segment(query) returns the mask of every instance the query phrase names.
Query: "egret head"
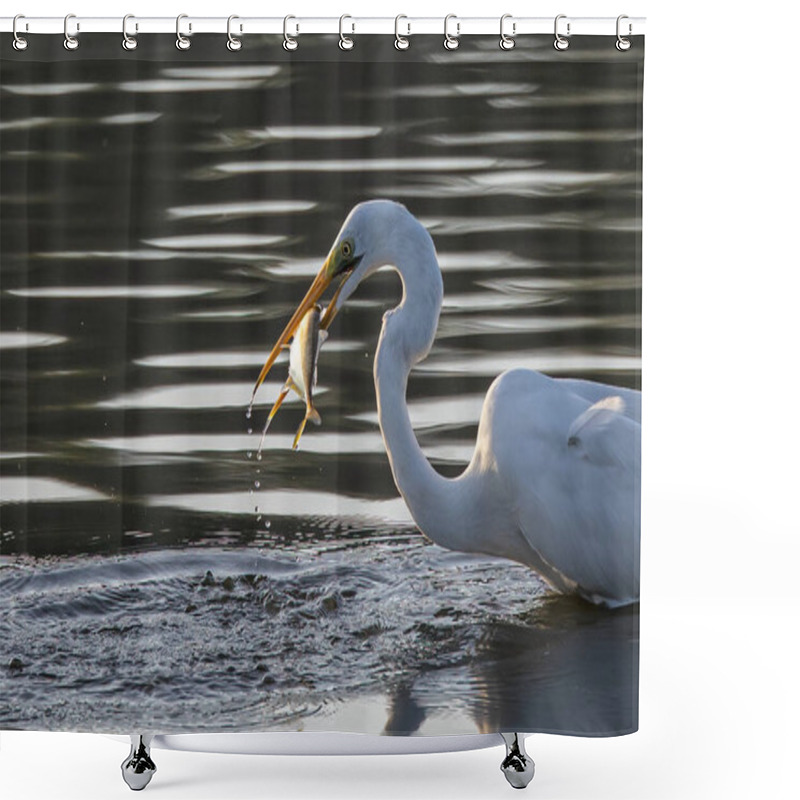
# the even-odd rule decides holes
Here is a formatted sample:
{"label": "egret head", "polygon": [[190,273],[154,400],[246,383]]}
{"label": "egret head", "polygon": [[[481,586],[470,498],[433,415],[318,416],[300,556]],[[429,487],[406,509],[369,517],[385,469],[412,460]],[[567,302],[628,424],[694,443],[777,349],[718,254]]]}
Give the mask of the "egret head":
{"label": "egret head", "polygon": [[391,263],[410,227],[423,228],[402,204],[387,200],[375,200],[362,203],[354,207],[344,222],[322,267],[276,343],[263,367],[253,390],[253,397],[274,363],[282,347],[288,343],[308,310],[316,304],[330,285],[338,281],[338,286],[321,319],[321,328],[327,330],[336,314],[361,281],[382,266]]}

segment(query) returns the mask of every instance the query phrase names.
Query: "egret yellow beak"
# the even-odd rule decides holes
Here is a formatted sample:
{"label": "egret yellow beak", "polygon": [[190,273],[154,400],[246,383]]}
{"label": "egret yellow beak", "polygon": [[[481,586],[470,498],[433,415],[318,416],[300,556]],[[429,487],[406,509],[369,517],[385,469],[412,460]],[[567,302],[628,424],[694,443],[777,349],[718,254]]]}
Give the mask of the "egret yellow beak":
{"label": "egret yellow beak", "polygon": [[293,314],[266,361],[259,375],[254,387],[251,398],[252,403],[258,389],[263,382],[277,358],[284,345],[288,344],[306,313],[321,297],[332,281],[331,271],[329,267],[330,257],[329,257],[312,283],[305,296]]}
{"label": "egret yellow beak", "polygon": [[329,326],[338,310],[337,303],[338,297],[352,270],[360,259],[354,259],[343,268],[340,248],[335,248],[331,252],[273,348],[262,369],[255,384],[251,397],[251,407],[258,389],[263,382],[277,358],[282,348],[288,344],[308,310],[314,306],[321,297],[337,275],[342,275],[342,280],[331,301],[321,318],[320,325],[321,329],[326,330]]}

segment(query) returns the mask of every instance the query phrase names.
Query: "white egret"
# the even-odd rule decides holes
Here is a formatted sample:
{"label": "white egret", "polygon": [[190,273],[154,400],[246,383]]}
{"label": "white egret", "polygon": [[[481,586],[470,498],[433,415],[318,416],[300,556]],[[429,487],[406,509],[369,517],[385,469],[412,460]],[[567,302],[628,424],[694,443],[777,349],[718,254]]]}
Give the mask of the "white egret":
{"label": "white egret", "polygon": [[595,603],[616,606],[639,600],[640,450],[640,392],[588,381],[552,378],[533,370],[517,368],[502,372],[490,386],[481,413],[473,457],[462,474],[452,479],[440,475],[427,461],[413,431],[406,402],[407,380],[413,365],[425,358],[433,343],[443,299],[442,277],[433,241],[424,226],[402,205],[385,199],[358,204],[347,217],[322,268],[284,330],[261,371],[253,391],[253,398],[283,346],[289,341],[303,317],[336,278],[342,279],[322,319],[325,329],[359,283],[382,266],[392,266],[400,275],[403,291],[401,304],[385,313],[373,367],[379,421],[394,480],[420,530],[435,543],[454,550],[502,556],[531,567],[559,592],[574,592]]}

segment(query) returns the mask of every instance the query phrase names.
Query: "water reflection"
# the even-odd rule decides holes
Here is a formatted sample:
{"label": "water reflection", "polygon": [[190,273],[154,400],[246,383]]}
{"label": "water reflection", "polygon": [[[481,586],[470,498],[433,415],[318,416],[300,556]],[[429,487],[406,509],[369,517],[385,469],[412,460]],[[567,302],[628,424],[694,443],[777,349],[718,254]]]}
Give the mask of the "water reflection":
{"label": "water reflection", "polygon": [[3,82],[3,91],[13,95],[30,96],[59,96],[89,92],[99,88],[101,84],[95,83],[65,83],[49,82],[45,84],[31,84],[31,83],[15,85]]}
{"label": "water reflection", "polygon": [[[103,448],[129,452],[158,454],[191,453],[252,452],[253,442],[252,436],[247,434],[166,434],[124,437],[110,437],[102,439],[87,439],[80,442],[82,446]],[[351,432],[344,434],[313,430],[303,440],[302,448],[304,453],[346,454],[383,453],[383,442],[379,432]],[[262,451],[285,452],[286,440],[278,436],[265,437]],[[286,404],[300,405],[300,399],[286,400]]]}
{"label": "water reflection", "polygon": [[[526,569],[497,560],[449,553],[419,540],[378,534],[347,545],[345,539],[292,551],[279,547],[230,551],[210,550],[146,552],[134,557],[85,559],[33,569],[25,564],[0,569],[0,598],[14,597],[13,613],[6,602],[0,603],[0,623],[11,634],[34,624],[40,634],[25,650],[12,678],[0,677],[33,698],[57,692],[60,700],[44,727],[86,729],[86,695],[96,704],[110,691],[116,700],[106,708],[109,725],[121,727],[145,720],[157,729],[199,732],[231,729],[231,712],[238,730],[357,729],[374,733],[464,733],[527,727],[582,733],[626,732],[635,728],[634,637],[638,624],[638,609],[611,613],[568,599],[548,599],[541,584]],[[0,698],[0,709],[9,723],[24,728],[31,721],[35,703],[14,706]],[[164,620],[156,638],[138,621],[155,613]],[[346,661],[336,656],[341,641],[351,642]]]}
{"label": "water reflection", "polygon": [[6,290],[9,295],[28,298],[65,299],[108,299],[117,298],[140,299],[169,299],[200,296],[209,294],[216,291],[213,287],[156,285],[158,286],[56,286]]}
{"label": "water reflection", "polygon": [[423,142],[449,147],[468,146],[487,146],[517,144],[589,142],[624,142],[639,139],[639,132],[628,130],[599,130],[595,131],[563,130],[494,130],[490,131],[447,133],[421,136]]}
{"label": "water reflection", "polygon": [[0,333],[0,350],[18,349],[22,349],[51,346],[61,344],[67,341],[66,337],[56,335],[32,332],[6,332],[4,331]]}
{"label": "water reflection", "polygon": [[510,94],[526,94],[534,92],[539,88],[536,84],[520,83],[476,82],[472,83],[442,84],[425,84],[407,87],[398,87],[392,91],[393,97],[431,98],[447,98],[452,100],[454,96],[460,95],[468,97],[499,96]]}
{"label": "water reflection", "polygon": [[[412,734],[427,735],[446,734],[455,728],[460,732],[490,733],[504,728],[522,730],[535,719],[538,731],[593,735],[627,733],[636,729],[637,710],[636,693],[629,690],[637,682],[633,667],[635,654],[633,632],[638,626],[638,609],[626,609],[616,612],[603,611],[571,598],[550,598],[537,603],[513,621],[504,620],[487,626],[477,645],[480,656],[469,663],[461,663],[434,671],[422,670],[391,693],[389,715],[383,732],[398,735]],[[460,688],[455,706],[452,702],[453,686]]]}
{"label": "water reflection", "polygon": [[99,118],[99,123],[107,125],[134,125],[151,123],[163,116],[161,112],[135,112],[133,113],[126,113],[107,116]]}
{"label": "water reflection", "polygon": [[50,478],[21,477],[3,476],[0,479],[0,504],[43,502],[82,502],[106,499],[103,494],[90,488],[68,483],[64,481]]}
{"label": "water reflection", "polygon": [[213,167],[213,172],[236,175],[258,173],[293,172],[333,172],[340,173],[365,172],[445,172],[493,169],[519,169],[530,165],[530,161],[476,157],[455,158],[447,157],[420,157],[360,159],[301,160],[285,161],[278,159],[266,161],[254,161],[222,163]]}
{"label": "water reflection", "polygon": [[508,195],[522,197],[571,196],[590,193],[616,184],[635,183],[636,176],[632,174],[614,173],[592,173],[562,170],[527,170],[521,167],[512,169],[510,164],[496,164],[497,168],[506,167],[502,171],[477,173],[466,178],[454,176],[439,181],[407,186],[396,185],[384,187],[381,191],[388,196],[411,197],[469,197],[481,194]]}
{"label": "water reflection", "polygon": [[218,248],[229,248],[270,247],[284,241],[286,237],[273,235],[237,234],[194,234],[192,235],[166,237],[144,240],[144,244],[154,247],[173,249],[199,249],[211,247]]}
{"label": "water reflection", "polygon": [[114,87],[114,91],[148,94],[171,93],[232,91],[254,89],[262,85],[264,81],[260,79],[227,79],[223,80],[213,79],[206,80],[199,77],[195,79],[158,79],[121,82]]}
{"label": "water reflection", "polygon": [[167,78],[196,80],[200,79],[215,80],[270,78],[278,75],[281,71],[281,67],[273,64],[258,64],[256,65],[221,65],[212,67],[194,65],[190,66],[165,68],[161,70],[161,75]]}
{"label": "water reflection", "polygon": [[[244,383],[204,383],[157,386],[150,389],[142,389],[100,401],[97,405],[101,408],[138,409],[157,409],[180,408],[187,409],[231,407],[240,408],[242,404],[241,398],[248,395],[252,388],[252,382]],[[282,384],[264,382],[266,395],[277,394]],[[315,395],[323,395],[327,389],[320,385],[315,391]]]}
{"label": "water reflection", "polygon": [[238,219],[261,215],[268,215],[297,214],[314,209],[318,204],[314,202],[291,200],[277,201],[268,200],[262,201],[220,203],[201,205],[182,206],[168,209],[166,214],[175,219],[198,219],[207,218]]}

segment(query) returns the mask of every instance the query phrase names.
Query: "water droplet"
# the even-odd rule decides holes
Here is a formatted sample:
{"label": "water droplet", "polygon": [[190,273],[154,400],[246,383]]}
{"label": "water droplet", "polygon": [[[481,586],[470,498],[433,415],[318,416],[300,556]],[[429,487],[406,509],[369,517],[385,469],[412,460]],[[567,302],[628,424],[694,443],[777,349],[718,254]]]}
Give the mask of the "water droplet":
{"label": "water droplet", "polygon": [[253,431],[252,427],[248,427],[247,431],[248,435],[250,435],[254,432]]}
{"label": "water droplet", "polygon": [[247,457],[248,459],[252,459],[252,451],[247,451]]}
{"label": "water droplet", "polygon": [[262,453],[260,452],[258,452],[257,456],[257,460],[261,461],[262,459]]}
{"label": "water droplet", "polygon": [[249,406],[246,413],[246,417],[248,420],[251,419],[252,415],[252,406]]}
{"label": "water droplet", "polygon": [[260,488],[260,481],[256,480],[254,484],[254,485],[256,489]]}
{"label": "water droplet", "polygon": [[253,494],[253,489],[250,489],[249,491],[249,495],[252,496]]}
{"label": "water droplet", "polygon": [[256,520],[257,522],[261,520],[262,516],[259,514],[258,516],[257,514]]}
{"label": "water droplet", "polygon": [[265,523],[264,527],[267,529],[268,529],[271,527],[271,523],[268,519]]}
{"label": "water droplet", "polygon": [[257,504],[254,508],[254,511],[257,512],[259,511],[259,507]]}

